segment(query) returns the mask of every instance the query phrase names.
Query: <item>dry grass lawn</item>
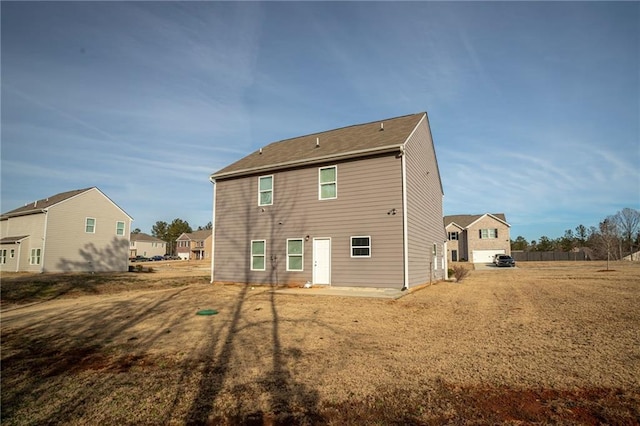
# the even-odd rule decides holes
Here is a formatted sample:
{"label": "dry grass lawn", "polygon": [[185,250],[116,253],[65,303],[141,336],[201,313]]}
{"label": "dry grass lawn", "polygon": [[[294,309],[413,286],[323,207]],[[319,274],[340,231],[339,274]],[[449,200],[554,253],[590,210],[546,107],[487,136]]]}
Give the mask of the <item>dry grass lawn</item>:
{"label": "dry grass lawn", "polygon": [[[207,264],[183,262],[158,263],[156,273],[61,275],[3,274],[1,283],[2,313],[1,335],[2,425],[84,424],[418,424],[640,424],[640,263],[612,263],[606,272],[604,263],[588,262],[521,263],[518,268],[475,270],[461,283],[442,282],[416,290],[397,300],[320,295],[312,289],[293,295],[272,288],[209,284]],[[195,313],[207,308],[218,310],[218,315],[202,316]]]}

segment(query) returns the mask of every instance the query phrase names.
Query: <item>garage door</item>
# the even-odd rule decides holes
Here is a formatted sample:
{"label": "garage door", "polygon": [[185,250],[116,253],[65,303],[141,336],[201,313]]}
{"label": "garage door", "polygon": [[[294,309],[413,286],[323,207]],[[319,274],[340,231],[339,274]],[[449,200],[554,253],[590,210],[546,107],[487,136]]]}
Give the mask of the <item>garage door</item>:
{"label": "garage door", "polygon": [[492,263],[495,255],[498,254],[505,254],[505,249],[499,250],[472,250],[472,263]]}

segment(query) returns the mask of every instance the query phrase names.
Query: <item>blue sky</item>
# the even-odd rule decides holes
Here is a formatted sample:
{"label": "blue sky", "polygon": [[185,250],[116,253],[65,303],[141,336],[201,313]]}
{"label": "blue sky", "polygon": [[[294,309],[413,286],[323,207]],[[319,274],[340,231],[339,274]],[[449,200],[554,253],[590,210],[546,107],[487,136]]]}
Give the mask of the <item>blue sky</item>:
{"label": "blue sky", "polygon": [[212,196],[207,176],[269,142],[349,125],[424,111],[428,111],[445,193],[444,214],[505,212],[513,238],[558,237],[581,223],[588,227],[626,207],[640,209],[640,3],[636,2],[290,2],[286,3],[148,2],[1,2],[1,143],[1,208],[3,212],[66,190],[97,186],[134,218],[133,226],[149,234],[156,221],[186,220],[194,229],[211,221]]}

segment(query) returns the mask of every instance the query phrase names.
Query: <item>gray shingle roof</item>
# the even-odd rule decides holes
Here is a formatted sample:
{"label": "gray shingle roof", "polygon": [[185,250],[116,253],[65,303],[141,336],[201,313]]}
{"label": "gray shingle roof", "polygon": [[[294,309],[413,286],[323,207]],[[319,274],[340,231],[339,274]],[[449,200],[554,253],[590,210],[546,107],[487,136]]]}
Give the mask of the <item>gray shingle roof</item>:
{"label": "gray shingle roof", "polygon": [[351,156],[355,157],[369,153],[397,147],[404,143],[426,113],[420,113],[355,125],[274,142],[256,151],[228,166],[214,173],[211,178],[222,178],[304,164],[311,164],[331,159]]}
{"label": "gray shingle roof", "polygon": [[[477,220],[481,218],[485,214],[478,214],[474,215],[454,215],[444,216],[443,220],[445,227],[452,223],[454,223],[458,225],[464,229]],[[504,213],[487,213],[502,221],[508,225],[506,218]]]}
{"label": "gray shingle roof", "polygon": [[92,189],[93,187],[63,192],[50,197],[26,204],[26,205],[2,214],[2,218],[14,216],[18,216],[37,212],[77,195]]}
{"label": "gray shingle roof", "polygon": [[139,232],[141,233],[131,233],[130,236],[130,241],[134,242],[137,241],[142,241],[155,242],[164,243],[164,241],[162,240],[147,234],[143,233]]}

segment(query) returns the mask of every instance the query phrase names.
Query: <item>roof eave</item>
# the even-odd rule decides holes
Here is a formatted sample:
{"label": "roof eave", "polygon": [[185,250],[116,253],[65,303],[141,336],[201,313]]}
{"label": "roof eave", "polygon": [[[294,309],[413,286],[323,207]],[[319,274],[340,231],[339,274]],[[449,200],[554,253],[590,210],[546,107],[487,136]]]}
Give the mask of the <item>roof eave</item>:
{"label": "roof eave", "polygon": [[395,144],[382,147],[373,148],[317,157],[301,160],[297,160],[244,169],[237,170],[224,173],[215,173],[210,176],[210,179],[215,179],[237,177],[262,172],[270,171],[283,168],[316,164],[327,161],[335,161],[363,157],[368,155],[394,152],[399,151],[404,144]]}
{"label": "roof eave", "polygon": [[48,209],[31,209],[33,210],[19,211],[21,212],[3,214],[0,218],[3,220],[10,219],[8,218],[15,217],[24,216],[33,214],[46,213]]}

